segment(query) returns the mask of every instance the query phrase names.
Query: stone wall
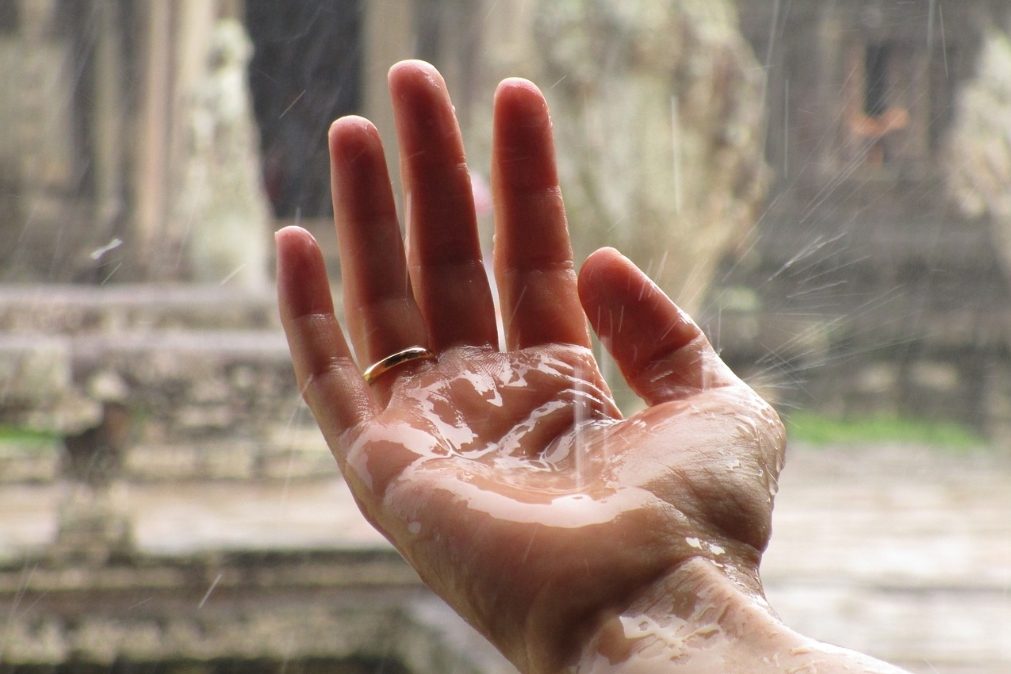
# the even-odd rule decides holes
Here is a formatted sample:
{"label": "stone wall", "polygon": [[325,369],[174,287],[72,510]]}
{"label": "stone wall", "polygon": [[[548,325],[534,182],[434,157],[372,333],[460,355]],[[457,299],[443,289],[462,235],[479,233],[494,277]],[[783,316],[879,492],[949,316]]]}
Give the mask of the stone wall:
{"label": "stone wall", "polygon": [[[946,140],[968,82],[974,81],[983,33],[1008,10],[1002,3],[980,0],[960,4],[957,12],[945,8],[943,34],[937,3],[912,16],[900,3],[877,0],[849,0],[836,3],[739,3],[743,31],[766,67],[767,158],[775,174],[771,197],[747,249],[725,262],[719,286],[711,290],[705,320],[725,356],[787,408],[798,407],[851,416],[892,415],[963,423],[984,434],[999,447],[1011,447],[1009,368],[1011,360],[1011,284],[1001,265],[993,222],[966,215],[947,190],[950,150]],[[902,111],[906,124],[889,129],[867,109],[871,75],[883,77],[885,108]],[[878,73],[868,59],[884,50],[890,55]]]}

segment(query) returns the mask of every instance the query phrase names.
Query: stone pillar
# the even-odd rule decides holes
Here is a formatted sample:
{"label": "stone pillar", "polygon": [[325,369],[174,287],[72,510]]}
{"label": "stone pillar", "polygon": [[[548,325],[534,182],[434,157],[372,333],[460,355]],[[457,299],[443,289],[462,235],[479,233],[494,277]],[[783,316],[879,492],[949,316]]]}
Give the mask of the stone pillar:
{"label": "stone pillar", "polygon": [[[8,269],[17,250],[21,219],[21,186],[20,163],[21,149],[19,141],[21,96],[0,96],[0,128],[8,130],[0,135],[0,232],[0,263]],[[17,32],[19,25],[19,5],[4,7],[4,25],[0,25],[0,90],[7,92],[18,91],[22,85],[18,65],[23,61],[22,45]]]}
{"label": "stone pillar", "polygon": [[[496,2],[483,2],[468,24],[477,34],[464,40],[454,58],[472,60],[460,86],[470,99],[461,116],[461,125],[467,139],[468,160],[473,171],[488,172],[490,167],[492,128],[491,110],[493,93],[499,82],[506,77],[519,76],[531,79],[547,89],[551,84],[542,81],[540,65],[536,58],[533,24],[539,0],[514,0],[508,3]],[[455,84],[457,69],[451,68],[452,75],[451,86]],[[451,55],[444,50],[443,59],[453,59]]]}
{"label": "stone pillar", "polygon": [[386,84],[386,72],[396,61],[417,56],[414,51],[416,0],[370,0],[363,4],[364,20],[363,40],[364,64],[362,100],[363,104],[362,113],[375,124],[384,140],[384,147],[394,186],[395,195],[400,196],[399,158],[395,141],[395,127]]}
{"label": "stone pillar", "polygon": [[67,199],[75,192],[79,166],[75,160],[79,151],[72,128],[74,86],[65,36],[60,31],[60,4],[54,0],[21,0],[17,6],[19,29],[5,68],[10,68],[7,94],[11,126],[3,130],[13,151],[10,181],[17,186],[10,211],[5,211],[0,226],[0,263],[4,278],[22,280],[48,280],[64,271],[67,257],[73,254],[71,213]]}
{"label": "stone pillar", "polygon": [[[58,4],[53,0],[22,0],[20,6],[23,65],[21,131],[23,153],[21,157],[28,211],[49,210],[58,206],[61,196],[73,187],[75,146],[71,132],[70,117],[73,110],[70,93],[73,89],[68,70],[67,42],[60,38]],[[38,213],[39,219],[45,219],[45,213]]]}
{"label": "stone pillar", "polygon": [[213,6],[200,0],[181,3],[178,49],[190,59],[180,58],[177,73],[177,139],[174,165],[178,171],[172,194],[170,225],[174,238],[181,238],[187,275],[195,281],[261,289],[267,286],[268,239],[272,213],[261,181],[259,139],[254,120],[247,71],[253,48],[242,24],[234,19],[214,20]]}
{"label": "stone pillar", "polygon": [[139,276],[146,280],[192,280],[260,288],[266,286],[270,214],[260,181],[260,160],[246,73],[251,47],[240,22],[232,17],[240,11],[234,2],[220,3],[216,0],[180,0],[176,2],[148,1],[140,5],[142,58],[139,119],[136,130],[133,186],[135,209],[131,226],[132,251],[139,263]]}
{"label": "stone pillar", "polygon": [[1002,264],[1006,277],[1011,281],[1011,192],[1007,189],[1011,178],[1011,145],[1007,142],[1011,129],[1011,79],[1007,75],[1011,66],[1011,31],[991,30],[983,35],[980,41],[975,73],[960,89],[953,123],[947,134],[941,167],[953,199],[966,217],[979,219],[983,226],[989,226],[993,246]]}
{"label": "stone pillar", "polygon": [[124,28],[120,4],[112,0],[96,0],[93,6],[93,19],[97,26],[94,58],[93,135],[93,164],[95,201],[94,212],[95,216],[94,229],[104,234],[110,242],[119,232],[121,222],[125,215],[125,173],[123,129],[126,122],[127,97],[125,87],[126,74],[124,69],[122,36]]}
{"label": "stone pillar", "polygon": [[[804,146],[817,148],[818,154],[815,159],[813,176],[837,175],[843,168],[839,157],[849,156],[849,147],[846,152],[839,152],[839,145],[848,142],[843,126],[845,122],[845,110],[831,109],[835,105],[862,98],[863,72],[850,60],[854,57],[853,46],[846,43],[847,27],[835,6],[819,6],[814,39],[807,38],[804,43],[816,53],[816,66],[812,72],[799,67],[790,74],[800,77],[815,77],[796,83],[798,89],[813,91],[815,100],[808,104],[815,106],[815,114],[806,116],[806,135],[798,141]],[[823,138],[833,138],[835,142],[818,142]],[[797,32],[801,39],[805,37],[802,30]],[[838,95],[841,87],[844,95]],[[802,111],[805,106],[798,106]]]}
{"label": "stone pillar", "polygon": [[189,144],[186,138],[192,124],[189,114],[192,101],[211,68],[209,62],[212,57],[212,41],[217,19],[217,2],[204,0],[174,0],[174,31],[172,49],[173,62],[172,105],[173,110],[172,129],[173,141],[171,150],[173,163],[185,162]]}
{"label": "stone pillar", "polygon": [[[457,116],[463,129],[467,129],[474,114],[487,116],[491,99],[481,101],[479,74],[481,63],[488,54],[480,50],[484,42],[488,13],[485,0],[416,0],[416,25],[418,56],[434,63],[445,78],[452,94]],[[518,2],[510,2],[514,10]]]}
{"label": "stone pillar", "polygon": [[132,186],[134,209],[132,225],[131,253],[142,277],[163,279],[179,257],[179,251],[168,249],[165,227],[169,184],[169,157],[171,122],[173,3],[148,0],[136,7],[140,17],[139,36],[142,64],[139,71],[141,78],[137,98],[140,107],[135,128]]}

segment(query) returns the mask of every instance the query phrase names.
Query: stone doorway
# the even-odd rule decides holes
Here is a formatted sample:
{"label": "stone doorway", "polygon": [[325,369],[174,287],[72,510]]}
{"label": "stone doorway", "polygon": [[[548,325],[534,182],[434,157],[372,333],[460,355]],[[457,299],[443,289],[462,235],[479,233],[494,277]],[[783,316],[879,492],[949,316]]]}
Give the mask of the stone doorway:
{"label": "stone doorway", "polygon": [[360,110],[361,92],[363,4],[360,0],[303,0],[280,3],[270,0],[246,0],[245,23],[255,49],[248,71],[256,118],[261,134],[264,181],[276,217],[283,219],[299,217],[316,218],[330,214],[329,171],[325,138],[329,123],[338,116]]}

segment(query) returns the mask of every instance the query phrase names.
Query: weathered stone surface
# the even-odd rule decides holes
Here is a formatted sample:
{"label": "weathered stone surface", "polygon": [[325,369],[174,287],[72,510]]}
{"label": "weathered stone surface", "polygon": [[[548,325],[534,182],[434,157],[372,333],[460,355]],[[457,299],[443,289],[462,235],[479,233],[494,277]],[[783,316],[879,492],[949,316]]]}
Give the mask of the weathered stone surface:
{"label": "weathered stone surface", "polygon": [[68,340],[56,338],[24,337],[14,337],[6,336],[3,342],[4,356],[0,361],[0,377],[4,382],[4,398],[10,402],[23,401],[38,404],[45,400],[58,397],[70,383],[71,376],[70,357],[70,345]]}
{"label": "weathered stone surface", "polygon": [[[6,378],[2,411],[3,418],[63,434],[85,429],[101,420],[101,400],[86,396],[89,390],[125,397],[136,415],[142,416],[153,437],[160,438],[180,432],[179,439],[227,432],[238,437],[255,435],[272,423],[284,423],[298,399],[293,392],[291,366],[283,336],[275,332],[202,332],[198,333],[124,334],[63,339],[48,339],[31,336],[4,337],[0,345]],[[115,389],[125,387],[125,391],[108,391],[109,381],[117,381]],[[207,385],[208,380],[222,383]]]}
{"label": "weathered stone surface", "polygon": [[248,83],[247,65],[252,54],[252,45],[241,22],[234,19],[222,19],[215,24],[208,44],[195,46],[205,48],[199,76],[191,83],[191,89],[181,92],[182,106],[180,116],[185,126],[185,151],[181,153],[179,186],[172,200],[174,212],[171,224],[181,238],[193,280],[200,282],[218,282],[245,288],[264,289],[267,285],[268,238],[271,215],[261,178],[258,134],[254,121]]}
{"label": "weathered stone surface", "polygon": [[762,77],[751,50],[739,32],[734,4],[724,1],[607,3],[590,0],[539,3],[534,13],[535,54],[554,116],[563,122],[555,126],[561,176],[578,254],[584,255],[604,243],[617,246],[644,268],[689,311],[697,310],[720,257],[738,243],[752,225],[765,190],[767,176],[762,151]]}
{"label": "weathered stone surface", "polygon": [[116,557],[127,556],[133,552],[132,523],[128,510],[124,506],[124,485],[120,483],[94,485],[80,480],[65,484],[58,510],[58,527],[55,539],[46,551],[50,560],[73,561],[90,565],[101,565]]}
{"label": "weathered stone surface", "polygon": [[233,441],[226,439],[196,441],[190,444],[171,442],[164,444],[143,443],[131,448],[123,469],[124,478],[136,483],[205,480],[300,480],[328,475],[337,468],[318,430],[313,427],[299,427],[288,427],[261,440]]}
{"label": "weathered stone surface", "polygon": [[986,407],[984,414],[987,435],[997,447],[1011,448],[1011,358],[999,358],[989,363],[984,372],[983,378],[987,393],[983,399],[983,403]]}
{"label": "weathered stone surface", "polygon": [[50,482],[56,479],[59,467],[60,443],[56,438],[49,440],[27,442],[23,440],[9,439],[0,442],[0,484]]}
{"label": "weathered stone surface", "polygon": [[65,338],[36,335],[0,335],[0,411],[0,424],[17,429],[59,435],[80,432],[99,423],[102,413],[100,401],[88,398],[73,381],[73,355],[71,342]]}
{"label": "weathered stone surface", "polygon": [[6,96],[0,110],[4,138],[0,146],[0,279],[71,280],[87,258],[79,252],[102,235],[92,227],[85,227],[77,212],[77,195],[85,162],[82,142],[76,130],[74,99],[79,72],[75,70],[74,41],[65,38],[64,22],[72,20],[77,8],[49,0],[13,3],[19,16],[15,25],[5,26],[0,39],[0,70],[5,90],[18,94]]}
{"label": "weathered stone surface", "polygon": [[[472,169],[480,171],[490,155],[491,127],[485,111],[496,84],[504,77],[526,76],[540,85],[551,107],[560,178],[577,265],[595,248],[613,244],[651,273],[661,287],[691,311],[698,308],[718,260],[744,240],[763,198],[768,178],[762,150],[762,71],[739,30],[734,2],[727,0],[652,0],[626,3],[591,0],[516,0],[508,3],[489,3],[479,23],[487,27],[479,39],[483,57],[475,63],[464,53],[442,54],[441,65],[458,100]],[[490,217],[482,222],[490,243]]]}
{"label": "weathered stone surface", "polygon": [[951,192],[966,215],[975,218],[986,217],[989,221],[981,222],[979,226],[989,228],[1007,274],[1011,280],[1011,194],[1007,188],[1011,178],[1011,88],[1011,35],[998,24],[991,25],[982,38],[975,76],[965,87],[958,102],[956,117],[948,138],[944,165]]}
{"label": "weathered stone surface", "polygon": [[998,401],[1009,356],[1008,337],[1011,333],[1011,313],[937,310],[906,320],[887,304],[843,315],[767,310],[725,310],[707,326],[716,346],[735,371],[769,399],[785,406],[816,407],[826,413],[877,416],[886,415],[954,421],[965,424],[993,439],[998,447],[1009,446],[997,441],[994,429],[1007,426]]}
{"label": "weathered stone surface", "polygon": [[[82,665],[103,666],[123,662],[235,660],[277,662],[319,660],[335,666],[346,660],[380,663],[414,672],[508,672],[487,644],[466,635],[469,629],[444,606],[432,609],[432,599],[411,569],[390,549],[302,553],[296,556],[274,553],[230,554],[182,559],[147,557],[131,564],[115,563],[102,567],[37,565],[28,577],[16,567],[0,567],[0,605],[11,610],[5,629],[4,664],[55,664],[72,660]],[[462,639],[472,648],[454,648]],[[77,599],[83,592],[90,598],[86,604]]]}

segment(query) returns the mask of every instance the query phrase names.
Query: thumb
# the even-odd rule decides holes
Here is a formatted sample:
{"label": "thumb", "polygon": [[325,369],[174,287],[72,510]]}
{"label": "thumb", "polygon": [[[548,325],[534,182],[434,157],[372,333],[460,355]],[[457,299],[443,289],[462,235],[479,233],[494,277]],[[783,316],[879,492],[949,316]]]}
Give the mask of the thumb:
{"label": "thumb", "polygon": [[578,291],[585,312],[592,326],[617,363],[632,389],[650,404],[679,399],[705,389],[735,384],[740,382],[714,351],[708,340],[691,318],[674,304],[639,268],[613,248],[603,248],[590,255],[579,273]]}

